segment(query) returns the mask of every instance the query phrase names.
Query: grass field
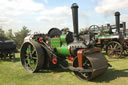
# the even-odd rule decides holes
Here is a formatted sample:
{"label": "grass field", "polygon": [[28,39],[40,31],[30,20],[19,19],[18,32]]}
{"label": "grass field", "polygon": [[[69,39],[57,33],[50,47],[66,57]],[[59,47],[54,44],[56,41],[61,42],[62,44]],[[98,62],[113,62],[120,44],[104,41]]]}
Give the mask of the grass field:
{"label": "grass field", "polygon": [[20,62],[19,55],[20,54],[16,54],[16,61],[15,63],[5,60],[7,61],[0,60],[0,85],[128,85],[128,56],[125,57],[121,59],[108,59],[109,63],[114,67],[110,67],[107,72],[103,75],[97,78],[92,81],[82,81],[78,79],[74,76],[73,72],[65,71],[60,69],[52,71],[51,70],[47,70],[41,71],[37,73],[30,73],[24,70]]}

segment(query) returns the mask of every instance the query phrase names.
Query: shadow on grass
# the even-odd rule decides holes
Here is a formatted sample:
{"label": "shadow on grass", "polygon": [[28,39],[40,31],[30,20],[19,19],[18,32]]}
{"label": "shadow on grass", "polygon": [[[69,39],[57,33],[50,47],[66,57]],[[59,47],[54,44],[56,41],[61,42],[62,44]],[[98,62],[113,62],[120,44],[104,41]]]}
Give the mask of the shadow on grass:
{"label": "shadow on grass", "polygon": [[20,58],[15,58],[14,62],[19,62],[20,60]]}
{"label": "shadow on grass", "polygon": [[67,72],[73,72],[71,70],[67,69],[63,69],[59,67],[60,68],[54,68],[48,69],[44,69],[36,73],[54,73]]}
{"label": "shadow on grass", "polygon": [[[128,77],[128,69],[120,70],[113,69],[109,69],[104,75],[100,76],[97,78],[91,81],[94,82],[100,82],[100,83],[104,82],[109,83],[111,81],[116,79],[120,77]],[[127,72],[126,73],[126,71],[127,71]]]}
{"label": "shadow on grass", "polygon": [[[106,73],[98,77],[97,77],[91,81],[89,82],[93,82],[104,83],[109,83],[111,81],[121,77],[127,77],[128,79],[128,69],[120,70],[112,69],[108,69]],[[70,70],[66,69],[66,70],[61,68],[57,68],[55,69],[45,69],[38,72],[39,73],[55,73],[66,72],[73,72]],[[72,74],[73,73],[71,73],[71,74]],[[74,74],[74,76],[75,76],[75,75]]]}

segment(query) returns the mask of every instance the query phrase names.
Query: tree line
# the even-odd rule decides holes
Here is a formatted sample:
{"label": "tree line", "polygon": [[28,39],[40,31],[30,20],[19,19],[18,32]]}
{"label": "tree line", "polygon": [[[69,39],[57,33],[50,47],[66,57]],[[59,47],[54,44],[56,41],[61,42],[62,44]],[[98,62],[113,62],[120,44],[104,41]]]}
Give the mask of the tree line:
{"label": "tree line", "polygon": [[4,28],[0,28],[0,37],[3,37],[7,40],[15,40],[17,45],[18,50],[21,46],[23,42],[25,37],[29,35],[30,31],[26,26],[23,26],[21,30],[13,33],[13,31],[14,30],[10,29],[6,32],[2,29]]}

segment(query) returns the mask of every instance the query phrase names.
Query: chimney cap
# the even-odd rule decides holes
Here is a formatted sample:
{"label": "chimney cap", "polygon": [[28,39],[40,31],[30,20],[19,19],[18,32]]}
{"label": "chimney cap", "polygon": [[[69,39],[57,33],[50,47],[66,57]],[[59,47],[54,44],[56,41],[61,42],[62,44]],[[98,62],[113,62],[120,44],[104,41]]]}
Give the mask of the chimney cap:
{"label": "chimney cap", "polygon": [[118,10],[116,13],[115,11],[115,16],[120,16],[120,12]]}
{"label": "chimney cap", "polygon": [[76,4],[78,3],[73,3],[71,7],[72,8],[78,8],[80,7]]}

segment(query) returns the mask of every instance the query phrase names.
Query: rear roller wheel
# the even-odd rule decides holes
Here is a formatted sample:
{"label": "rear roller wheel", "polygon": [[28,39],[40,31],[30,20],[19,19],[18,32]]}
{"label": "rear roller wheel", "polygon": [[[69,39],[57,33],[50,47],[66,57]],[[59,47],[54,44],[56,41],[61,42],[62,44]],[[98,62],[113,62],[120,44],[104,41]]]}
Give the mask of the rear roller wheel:
{"label": "rear roller wheel", "polygon": [[[87,72],[89,73],[84,72],[80,72],[74,71],[74,74],[80,79],[85,80],[89,80],[91,76],[92,72]],[[89,60],[84,57],[83,62],[83,68],[86,69],[92,68],[92,67]],[[73,65],[73,67],[78,67],[78,60],[77,56],[74,60]]]}
{"label": "rear roller wheel", "polygon": [[21,62],[24,68],[28,71],[33,72],[37,72],[38,71],[43,67],[44,63],[44,51],[41,47],[40,44],[34,41],[30,41],[32,42],[25,42],[22,46],[20,56],[21,54]]}
{"label": "rear roller wheel", "polygon": [[[101,75],[106,72],[107,68],[108,68],[108,64],[106,59],[105,58],[103,54],[99,53],[92,53],[94,54],[90,54],[85,57],[84,55],[82,61],[83,59],[82,63],[83,61],[83,67],[86,71],[86,69],[91,69],[94,71],[90,72],[82,72],[74,71],[74,73],[79,79],[86,80],[91,80],[100,75]],[[73,65],[73,67],[78,67],[78,60],[77,56],[74,60]]]}
{"label": "rear roller wheel", "polygon": [[119,42],[113,41],[109,43],[106,48],[106,55],[107,53],[108,57],[113,58],[117,59],[115,58],[120,58],[120,56],[121,56],[123,52],[123,48],[121,44]]}

